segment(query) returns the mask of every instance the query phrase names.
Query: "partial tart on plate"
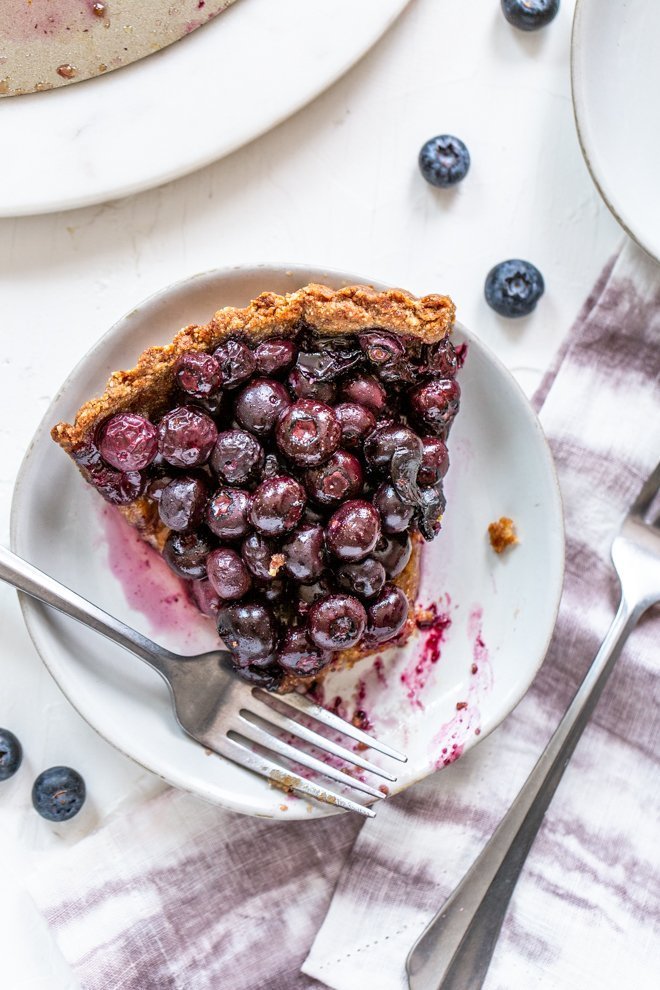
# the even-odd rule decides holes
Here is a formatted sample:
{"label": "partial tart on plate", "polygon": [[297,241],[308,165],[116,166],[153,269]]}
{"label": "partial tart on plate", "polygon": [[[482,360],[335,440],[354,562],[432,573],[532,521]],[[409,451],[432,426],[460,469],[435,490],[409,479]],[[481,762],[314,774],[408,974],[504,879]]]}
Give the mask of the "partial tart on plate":
{"label": "partial tart on plate", "polygon": [[73,421],[55,425],[51,436],[71,456],[87,481],[156,549],[186,585],[201,611],[216,618],[220,635],[231,652],[238,676],[272,690],[287,691],[392,645],[402,645],[412,632],[422,544],[437,534],[445,504],[442,481],[448,467],[446,439],[459,406],[460,390],[454,376],[460,362],[450,339],[455,307],[447,296],[431,295],[419,299],[401,290],[377,291],[367,286],[329,287],[312,283],[288,295],[265,292],[244,308],[222,308],[207,324],[186,326],[168,346],[147,348],[132,370],[113,373],[102,395],[83,404]]}

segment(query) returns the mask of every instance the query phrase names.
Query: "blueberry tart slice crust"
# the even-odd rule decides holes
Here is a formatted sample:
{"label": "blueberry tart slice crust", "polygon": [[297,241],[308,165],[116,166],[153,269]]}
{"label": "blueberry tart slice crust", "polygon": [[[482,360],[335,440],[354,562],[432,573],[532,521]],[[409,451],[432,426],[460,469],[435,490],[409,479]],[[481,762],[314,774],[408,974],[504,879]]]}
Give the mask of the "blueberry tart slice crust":
{"label": "blueberry tart slice crust", "polygon": [[102,395],[83,404],[72,423],[57,423],[51,437],[70,455],[84,477],[167,562],[203,613],[213,617],[240,677],[271,690],[288,691],[407,639],[412,630],[422,545],[437,535],[445,505],[442,482],[449,465],[446,440],[461,399],[456,373],[459,362],[449,336],[455,319],[453,302],[443,295],[415,297],[399,289],[380,291],[360,284],[336,290],[312,283],[286,296],[265,292],[244,308],[221,308],[206,325],[187,325],[169,345],[147,348],[132,370],[113,373]]}

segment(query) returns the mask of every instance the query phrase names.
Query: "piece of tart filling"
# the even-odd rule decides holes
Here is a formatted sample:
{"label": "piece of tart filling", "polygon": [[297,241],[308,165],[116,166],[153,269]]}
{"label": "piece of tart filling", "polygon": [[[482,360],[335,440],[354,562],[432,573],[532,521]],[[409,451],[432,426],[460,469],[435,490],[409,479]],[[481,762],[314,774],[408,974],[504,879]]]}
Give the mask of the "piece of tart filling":
{"label": "piece of tart filling", "polygon": [[[200,341],[191,333],[179,346],[152,391],[132,381],[137,371],[113,375],[105,397],[81,408],[74,426],[59,423],[52,435],[71,455],[88,482],[155,546],[203,613],[213,617],[239,677],[272,690],[287,690],[407,639],[412,629],[421,545],[437,536],[445,506],[443,482],[449,463],[446,440],[459,406],[460,389],[455,377],[459,362],[449,336],[454,307],[442,296],[420,300],[398,293],[409,308],[438,300],[446,305],[442,328],[424,336],[413,323],[410,333],[362,317],[353,333],[350,318],[330,333],[305,318],[274,322],[267,333],[251,334],[249,326]],[[300,293],[320,290],[356,302],[358,290],[382,300],[384,295],[356,286],[338,292],[311,285]],[[117,375],[130,382],[122,401],[104,401],[117,387]],[[147,366],[161,350],[153,348],[140,358]],[[266,298],[289,302],[297,296]]]}

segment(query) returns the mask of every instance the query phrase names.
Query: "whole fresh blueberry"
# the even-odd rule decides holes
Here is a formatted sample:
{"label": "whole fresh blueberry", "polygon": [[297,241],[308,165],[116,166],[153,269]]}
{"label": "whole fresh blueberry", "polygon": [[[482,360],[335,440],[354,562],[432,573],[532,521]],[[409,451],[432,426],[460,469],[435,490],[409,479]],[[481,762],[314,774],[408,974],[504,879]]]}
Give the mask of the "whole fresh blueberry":
{"label": "whole fresh blueberry", "polygon": [[20,766],[22,761],[22,747],[17,737],[9,730],[0,727],[0,782],[8,779],[16,773]]}
{"label": "whole fresh blueberry", "polygon": [[32,802],[37,812],[44,818],[50,821],[57,822],[67,821],[75,816],[81,809],[84,803],[86,795],[85,783],[81,775],[74,769],[63,766],[56,766],[43,771],[35,780],[32,791]]}
{"label": "whole fresh blueberry", "polygon": [[441,188],[449,188],[463,180],[467,174],[470,166],[470,156],[466,146],[458,137],[446,134],[433,137],[424,144],[419,154],[419,167],[423,176],[431,185]]}
{"label": "whole fresh blueberry", "polygon": [[505,18],[513,26],[524,31],[534,31],[544,27],[552,21],[558,12],[560,5],[560,0],[501,0],[501,7]]}
{"label": "whole fresh blueberry", "polygon": [[519,259],[509,259],[498,264],[491,269],[485,281],[485,297],[488,304],[500,315],[511,318],[522,317],[532,312],[545,289],[544,280],[539,270],[532,263]]}

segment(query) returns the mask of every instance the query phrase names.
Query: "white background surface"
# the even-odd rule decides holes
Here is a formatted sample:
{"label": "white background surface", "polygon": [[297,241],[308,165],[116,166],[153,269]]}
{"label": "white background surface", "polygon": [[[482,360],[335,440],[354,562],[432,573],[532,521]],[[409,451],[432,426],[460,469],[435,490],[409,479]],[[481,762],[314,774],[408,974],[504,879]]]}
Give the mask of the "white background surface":
{"label": "white background surface", "polygon": [[[109,205],[44,217],[0,221],[0,298],[3,342],[0,357],[0,534],[7,542],[12,485],[26,446],[54,391],[85,350],[125,309],[168,282],[211,267],[243,262],[298,261],[352,270],[417,291],[446,291],[455,298],[460,318],[490,344],[531,392],[600,270],[623,236],[592,188],[575,136],[569,85],[570,0],[565,0],[554,24],[534,37],[515,32],[501,17],[498,0],[415,0],[377,47],[334,88],[276,130],[227,159],[166,187]],[[49,679],[27,637],[14,593],[0,586],[0,724],[14,729],[27,752],[22,771],[0,789],[2,985],[10,990],[63,990],[76,986],[22,888],[22,880],[48,849],[73,843],[116,808],[132,804],[160,785],[113,751],[82,722]],[[541,267],[548,291],[531,318],[507,322],[488,310],[482,295],[483,278],[494,263],[510,256],[524,256]],[[31,811],[30,781],[43,767],[62,762],[78,767],[87,779],[90,797],[84,813],[68,826],[50,826]],[[469,144],[473,165],[467,180],[454,192],[434,191],[417,174],[416,157],[423,140],[440,132],[454,132]]]}

